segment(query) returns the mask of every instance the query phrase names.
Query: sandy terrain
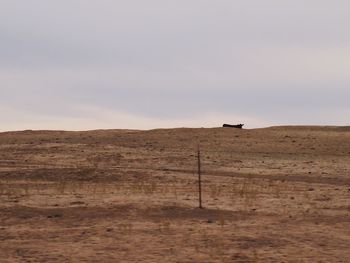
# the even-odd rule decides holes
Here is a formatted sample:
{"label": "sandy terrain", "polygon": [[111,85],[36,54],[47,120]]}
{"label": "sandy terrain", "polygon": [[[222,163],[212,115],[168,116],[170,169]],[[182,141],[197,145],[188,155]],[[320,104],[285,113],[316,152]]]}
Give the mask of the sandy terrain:
{"label": "sandy terrain", "polygon": [[[0,133],[0,262],[245,262],[350,262],[350,127],[275,127],[266,129],[244,130],[224,128],[206,129],[177,129],[144,131],[114,130],[82,132],[30,131]],[[203,178],[203,209],[198,208],[196,147],[199,142],[201,147]]]}

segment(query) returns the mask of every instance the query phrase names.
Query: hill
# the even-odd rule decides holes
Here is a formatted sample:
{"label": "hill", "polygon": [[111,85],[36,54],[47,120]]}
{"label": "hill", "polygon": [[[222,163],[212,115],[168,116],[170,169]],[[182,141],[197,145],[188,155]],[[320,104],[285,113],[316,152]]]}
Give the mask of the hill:
{"label": "hill", "polygon": [[[0,253],[5,262],[17,262],[27,260],[42,262],[96,262],[119,262],[123,260],[130,262],[253,262],[310,261],[339,262],[350,257],[350,205],[350,131],[349,127],[291,126],[281,126],[260,129],[200,128],[157,129],[148,131],[130,130],[100,130],[80,132],[58,131],[25,131],[0,133]],[[203,201],[204,209],[198,209],[197,154],[198,144],[201,155]]]}

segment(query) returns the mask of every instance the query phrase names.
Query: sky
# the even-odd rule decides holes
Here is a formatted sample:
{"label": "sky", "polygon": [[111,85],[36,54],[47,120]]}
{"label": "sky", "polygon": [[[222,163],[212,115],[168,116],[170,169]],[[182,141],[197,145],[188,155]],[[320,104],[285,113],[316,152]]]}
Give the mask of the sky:
{"label": "sky", "polygon": [[350,125],[350,64],[349,1],[303,0],[132,0],[125,1],[115,0],[0,0],[0,131],[32,129],[84,130],[95,129],[144,129],[182,127],[216,127],[226,123],[244,123],[248,129],[276,125]]}

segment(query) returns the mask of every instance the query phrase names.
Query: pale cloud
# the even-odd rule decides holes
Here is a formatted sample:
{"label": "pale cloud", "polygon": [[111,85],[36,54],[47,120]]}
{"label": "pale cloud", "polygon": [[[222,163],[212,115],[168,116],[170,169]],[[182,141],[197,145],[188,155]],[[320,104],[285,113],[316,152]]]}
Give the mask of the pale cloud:
{"label": "pale cloud", "polygon": [[316,90],[320,88],[319,83],[326,83],[332,85],[336,85],[340,83],[350,83],[350,75],[348,70],[350,67],[350,47],[310,47],[306,48],[290,47],[284,47],[258,48],[249,52],[245,52],[247,55],[243,64],[240,68],[240,76],[248,81],[250,73],[254,72],[255,87],[259,83],[277,83],[281,84],[286,83],[297,83],[301,84],[304,90]]}
{"label": "pale cloud", "polygon": [[19,111],[4,107],[0,107],[0,118],[6,122],[6,128],[0,129],[0,131],[13,130],[38,129],[65,130],[70,130],[75,131],[82,130],[105,129],[150,129],[163,128],[186,127],[204,127],[208,128],[221,126],[223,121],[229,122],[233,120],[243,120],[249,123],[247,128],[253,128],[270,125],[272,123],[249,116],[242,116],[224,115],[220,113],[213,113],[207,112],[201,115],[192,115],[182,119],[174,119],[154,118],[122,112],[113,111],[108,109],[104,109],[100,107],[93,107],[85,105],[75,105],[75,115],[80,117],[66,117],[41,114],[29,114],[24,111]]}
{"label": "pale cloud", "polygon": [[281,1],[181,0],[119,1],[65,0],[57,1],[35,0],[30,1],[2,0],[0,4],[0,104],[2,108],[0,119],[2,130],[32,127],[43,129],[51,127],[55,129],[139,128],[190,126],[218,126],[223,122],[246,123],[248,128],[276,124],[328,124],[348,125],[350,88],[350,37],[348,30],[350,5],[348,1],[292,0]]}

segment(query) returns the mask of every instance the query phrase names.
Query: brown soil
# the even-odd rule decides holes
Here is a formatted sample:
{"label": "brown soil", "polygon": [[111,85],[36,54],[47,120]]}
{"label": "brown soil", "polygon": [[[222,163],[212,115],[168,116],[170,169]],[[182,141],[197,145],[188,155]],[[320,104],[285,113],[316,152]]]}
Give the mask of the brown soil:
{"label": "brown soil", "polygon": [[[148,131],[116,130],[103,130],[84,132],[42,131],[29,131],[0,133],[0,262],[236,262],[350,262],[350,127],[274,127],[263,129],[247,130],[217,128],[211,129],[163,129]],[[198,209],[197,174],[197,143],[201,149],[203,200],[204,209]]]}

